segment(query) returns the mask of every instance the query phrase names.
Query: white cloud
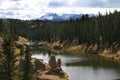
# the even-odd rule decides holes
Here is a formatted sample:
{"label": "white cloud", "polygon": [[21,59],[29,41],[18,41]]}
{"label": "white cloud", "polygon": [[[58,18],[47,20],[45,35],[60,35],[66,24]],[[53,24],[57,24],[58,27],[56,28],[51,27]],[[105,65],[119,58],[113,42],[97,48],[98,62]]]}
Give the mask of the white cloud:
{"label": "white cloud", "polygon": [[84,14],[98,14],[99,11],[101,14],[105,14],[107,12],[114,12],[116,10],[120,11],[120,8],[96,8],[82,7],[62,7],[60,8],[48,8],[46,12],[47,13],[54,12],[52,13],[65,14],[67,13],[68,14],[76,13],[74,14],[81,14],[79,13]]}
{"label": "white cloud", "polygon": [[[11,18],[28,19],[33,19],[38,18],[47,13],[52,13],[65,14],[63,13],[72,14],[70,13],[78,14],[82,13],[87,14],[94,13],[92,14],[97,14],[98,12],[102,12],[100,13],[105,14],[107,10],[109,13],[109,11],[112,12],[117,9],[119,12],[120,10],[119,5],[118,5],[120,1],[120,0],[116,0],[116,2],[112,0],[0,0],[0,18]],[[112,7],[113,5],[113,9]]]}

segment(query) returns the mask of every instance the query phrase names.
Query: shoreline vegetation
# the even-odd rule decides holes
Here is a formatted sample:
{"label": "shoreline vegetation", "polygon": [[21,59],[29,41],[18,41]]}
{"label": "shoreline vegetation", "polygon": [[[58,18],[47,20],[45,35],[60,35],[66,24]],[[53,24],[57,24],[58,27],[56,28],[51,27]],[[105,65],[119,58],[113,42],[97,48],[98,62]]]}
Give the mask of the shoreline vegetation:
{"label": "shoreline vegetation", "polygon": [[[70,44],[60,43],[59,41],[51,43],[46,42],[48,41],[36,43],[35,42],[31,42],[25,38],[19,36],[18,41],[15,41],[16,43],[15,53],[17,53],[16,55],[20,54],[21,49],[20,47],[30,46],[42,49],[48,50],[52,52],[53,53],[57,54],[61,54],[63,52],[67,52],[75,55],[79,55],[88,53],[91,54],[98,55],[114,60],[120,62],[120,51],[119,51],[116,53],[112,53],[109,49],[107,50],[103,50],[101,53],[97,52],[98,48],[97,50],[97,45],[93,46],[92,45],[90,46],[86,46],[85,44],[81,45],[78,45],[74,42]],[[61,67],[60,70],[56,68],[56,70],[51,71],[51,68],[49,64],[44,62],[43,61],[45,60],[41,60],[34,58],[32,58],[31,63],[32,61],[32,65],[33,63],[35,67],[33,68],[38,70],[35,71],[35,72],[37,80],[49,79],[54,80],[68,80],[68,76],[67,73],[65,73],[62,69]],[[18,56],[17,59],[18,59],[16,63],[19,65],[20,69],[23,67],[20,65],[23,64],[24,60],[23,57]],[[20,62],[21,60],[23,62]],[[20,64],[18,63],[22,63]],[[41,66],[42,64],[42,68]],[[2,39],[1,40],[2,42]]]}
{"label": "shoreline vegetation", "polygon": [[[75,43],[73,46],[73,44],[68,46],[69,45],[65,46],[64,44],[59,43],[59,41],[53,43],[41,42],[38,44],[39,48],[42,48],[46,50],[50,50],[52,52],[56,54],[61,54],[63,51],[66,52],[76,55],[87,54],[85,53],[98,55],[114,60],[120,62],[120,50],[116,51],[117,52],[112,52],[112,50],[108,49],[104,49],[103,51],[99,51],[97,45],[92,46],[94,45],[88,46],[84,44],[79,45],[75,45]],[[42,45],[39,45],[40,44]]]}
{"label": "shoreline vegetation", "polygon": [[[47,50],[52,52],[56,54],[61,54],[62,52],[66,52],[76,55],[87,54],[85,53],[98,55],[114,60],[120,62],[120,50],[119,50],[115,52],[111,52],[113,51],[109,49],[105,49],[101,51],[99,50],[97,45],[92,45],[88,46],[85,44],[78,45],[76,41],[71,42],[70,44],[66,44],[64,41],[64,43],[60,43],[60,41],[55,42],[51,43],[50,43],[46,41],[42,42],[39,42],[35,43],[37,42],[32,42],[28,41],[26,38],[20,37],[19,38],[17,43],[16,41],[17,46],[30,45],[31,42],[31,45],[32,46],[38,48]],[[20,49],[16,48],[16,53],[20,53]]]}

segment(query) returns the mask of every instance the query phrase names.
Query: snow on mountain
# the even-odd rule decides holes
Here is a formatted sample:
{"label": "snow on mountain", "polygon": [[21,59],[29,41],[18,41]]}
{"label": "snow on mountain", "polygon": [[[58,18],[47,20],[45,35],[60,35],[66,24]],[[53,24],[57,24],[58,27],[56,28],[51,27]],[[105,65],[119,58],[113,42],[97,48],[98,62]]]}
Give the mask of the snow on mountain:
{"label": "snow on mountain", "polygon": [[[74,20],[78,18],[80,18],[85,14],[65,14],[59,15],[55,13],[49,13],[47,14],[46,14],[42,16],[39,18],[37,19],[39,20],[43,20],[56,21],[63,21],[73,19]],[[90,17],[95,15],[92,14],[88,14]]]}

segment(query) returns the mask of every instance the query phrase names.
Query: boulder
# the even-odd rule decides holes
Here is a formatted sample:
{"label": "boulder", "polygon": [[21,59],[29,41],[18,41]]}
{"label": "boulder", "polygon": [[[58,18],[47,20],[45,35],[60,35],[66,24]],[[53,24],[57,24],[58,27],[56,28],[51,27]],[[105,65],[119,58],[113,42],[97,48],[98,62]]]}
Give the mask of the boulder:
{"label": "boulder", "polygon": [[44,66],[43,62],[38,59],[37,59],[34,61],[35,71],[40,70],[46,69],[45,68],[45,64]]}
{"label": "boulder", "polygon": [[49,63],[50,66],[52,70],[53,70],[57,69],[57,65],[56,58],[53,54],[50,58]]}
{"label": "boulder", "polygon": [[57,67],[61,68],[61,59],[59,58],[57,62]]}
{"label": "boulder", "polygon": [[40,70],[48,70],[50,68],[48,64],[44,63],[43,60],[35,59],[33,63],[34,63],[34,67],[35,71]]}

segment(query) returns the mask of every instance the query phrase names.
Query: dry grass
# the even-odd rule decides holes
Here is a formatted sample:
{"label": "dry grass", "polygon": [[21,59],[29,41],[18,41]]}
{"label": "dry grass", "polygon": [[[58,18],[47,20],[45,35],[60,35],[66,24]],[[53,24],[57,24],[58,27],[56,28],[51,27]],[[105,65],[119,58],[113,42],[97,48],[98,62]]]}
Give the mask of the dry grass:
{"label": "dry grass", "polygon": [[25,43],[30,41],[25,38],[20,36],[19,35],[18,41],[22,43]]}
{"label": "dry grass", "polygon": [[20,53],[20,49],[16,48],[14,50],[15,55],[21,54]]}
{"label": "dry grass", "polygon": [[67,49],[66,50],[66,51],[76,54],[80,54],[85,53],[85,51],[84,46],[80,45],[76,46],[72,46]]}

